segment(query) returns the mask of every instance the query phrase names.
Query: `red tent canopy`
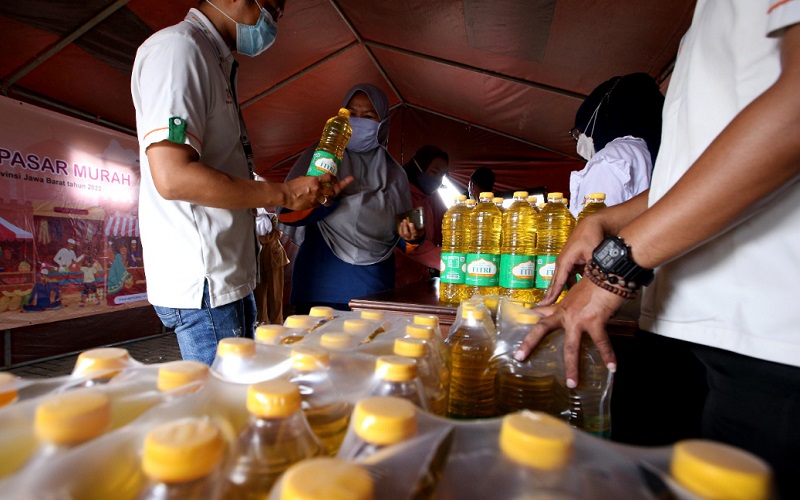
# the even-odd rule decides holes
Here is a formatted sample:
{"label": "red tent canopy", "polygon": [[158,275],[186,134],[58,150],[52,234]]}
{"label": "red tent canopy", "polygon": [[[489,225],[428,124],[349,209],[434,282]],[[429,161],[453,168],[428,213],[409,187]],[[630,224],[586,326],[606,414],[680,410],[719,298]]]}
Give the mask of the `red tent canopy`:
{"label": "red tent canopy", "polygon": [[15,241],[32,240],[33,236],[31,232],[26,231],[11,223],[0,216],[0,242]]}

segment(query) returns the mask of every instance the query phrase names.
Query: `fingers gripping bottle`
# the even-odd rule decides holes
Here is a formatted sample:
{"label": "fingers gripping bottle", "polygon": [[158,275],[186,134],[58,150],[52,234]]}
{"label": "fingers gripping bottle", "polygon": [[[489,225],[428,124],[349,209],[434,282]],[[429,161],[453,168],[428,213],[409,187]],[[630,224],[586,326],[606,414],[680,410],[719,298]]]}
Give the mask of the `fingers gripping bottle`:
{"label": "fingers gripping bottle", "polygon": [[563,248],[575,225],[575,220],[561,200],[564,196],[559,192],[548,193],[548,200],[538,218],[536,256],[537,254],[535,288],[539,290],[541,300],[554,275],[556,258]]}
{"label": "fingers gripping bottle", "polygon": [[588,215],[596,212],[602,209],[607,207],[605,203],[605,193],[591,193],[584,207],[577,217],[577,222],[579,222]]}
{"label": "fingers gripping bottle", "polygon": [[499,281],[503,296],[532,302],[532,296],[530,290],[534,288],[534,283],[536,263],[536,233],[530,229],[535,228],[536,212],[527,201],[528,192],[518,190],[514,195],[514,201],[503,215],[501,246],[500,275]]}
{"label": "fingers gripping bottle", "polygon": [[475,418],[490,417],[495,414],[495,388],[496,364],[492,357],[495,349],[495,340],[485,325],[485,312],[478,309],[463,310],[463,321],[457,329],[451,331],[446,341],[451,350],[450,385],[448,416],[452,418]]}
{"label": "fingers gripping bottle", "polygon": [[322,454],[322,446],[311,430],[301,409],[301,396],[298,386],[288,381],[274,380],[251,385],[248,389],[247,398],[247,408],[250,415],[249,425],[240,434],[233,464],[227,475],[224,498],[237,499],[262,499],[284,471],[296,462]]}
{"label": "fingers gripping bottle", "polygon": [[440,267],[440,281],[439,290],[440,304],[457,306],[465,297],[465,269],[467,246],[470,236],[470,230],[468,222],[469,210],[465,203],[466,195],[457,195],[454,203],[443,216],[442,229],[442,247]]}
{"label": "fingers gripping bottle", "polygon": [[479,294],[485,296],[499,293],[500,244],[502,225],[502,214],[493,201],[493,192],[482,192],[480,196],[480,201],[470,213],[470,227],[471,231],[466,262],[467,271],[465,279],[466,285],[471,295]]}
{"label": "fingers gripping bottle", "polygon": [[342,107],[336,116],[329,119],[324,127],[320,141],[313,155],[306,175],[315,176],[320,176],[325,174],[338,175],[339,167],[341,163],[345,148],[352,134],[352,129],[349,122],[350,113],[348,109]]}

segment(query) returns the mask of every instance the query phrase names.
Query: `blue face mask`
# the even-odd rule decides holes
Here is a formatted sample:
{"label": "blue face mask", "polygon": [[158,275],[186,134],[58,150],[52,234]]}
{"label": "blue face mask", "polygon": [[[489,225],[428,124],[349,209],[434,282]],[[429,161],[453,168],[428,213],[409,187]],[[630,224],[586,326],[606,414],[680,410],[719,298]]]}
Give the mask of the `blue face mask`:
{"label": "blue face mask", "polygon": [[370,119],[351,117],[350,122],[352,129],[352,135],[346,147],[350,151],[359,153],[369,151],[379,146],[378,137],[378,129],[382,123]]}
{"label": "blue face mask", "polygon": [[277,25],[268,11],[261,7],[257,0],[256,4],[261,10],[259,17],[255,25],[250,25],[242,24],[237,22],[211,2],[207,2],[237,25],[237,46],[236,51],[243,55],[254,57],[266,51],[275,41],[277,33]]}

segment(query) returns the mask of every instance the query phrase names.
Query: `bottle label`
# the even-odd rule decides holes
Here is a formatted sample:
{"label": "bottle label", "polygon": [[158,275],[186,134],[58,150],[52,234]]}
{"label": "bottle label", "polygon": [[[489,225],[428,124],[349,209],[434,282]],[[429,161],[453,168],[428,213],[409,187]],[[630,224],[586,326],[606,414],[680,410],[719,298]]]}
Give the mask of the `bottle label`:
{"label": "bottle label", "polygon": [[319,176],[329,174],[336,176],[341,162],[334,154],[320,149],[314,151],[311,162],[306,175],[313,176]]}
{"label": "bottle label", "polygon": [[466,275],[465,284],[473,286],[497,286],[499,282],[499,274],[498,270],[500,258],[498,254],[479,253],[477,254],[469,253],[466,258]]}
{"label": "bottle label", "polygon": [[534,286],[535,279],[536,257],[529,255],[516,255],[502,254],[500,261],[500,270],[499,283],[501,287],[511,289],[528,289]]}
{"label": "bottle label", "polygon": [[441,252],[440,271],[440,282],[452,284],[465,284],[466,266],[466,254],[462,253],[446,252]]}
{"label": "bottle label", "polygon": [[554,255],[538,255],[536,258],[536,267],[537,271],[536,273],[535,288],[547,289],[554,275],[555,269],[555,262],[558,256]]}

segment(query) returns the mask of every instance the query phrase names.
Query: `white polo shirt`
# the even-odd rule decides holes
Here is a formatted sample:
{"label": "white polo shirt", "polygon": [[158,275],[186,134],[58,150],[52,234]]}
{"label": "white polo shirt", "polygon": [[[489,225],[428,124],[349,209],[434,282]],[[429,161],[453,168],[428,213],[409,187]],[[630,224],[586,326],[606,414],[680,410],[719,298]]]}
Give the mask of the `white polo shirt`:
{"label": "white polo shirt", "polygon": [[[674,338],[715,347],[766,360],[800,367],[800,308],[797,304],[797,278],[800,274],[800,181],[796,179],[778,192],[750,209],[751,216],[731,230],[657,270],[655,280],[644,292],[640,324],[643,329]],[[665,194],[736,115],[775,82],[779,75],[780,30],[800,21],[800,0],[698,0],[691,29],[685,35],[665,101],[662,140],[649,195],[650,206]],[[697,218],[707,216],[715,207],[696,206]]]}
{"label": "white polo shirt", "polygon": [[182,201],[168,201],[160,196],[154,185],[146,152],[148,146],[166,140],[189,145],[197,151],[201,162],[234,177],[249,178],[249,169],[240,138],[240,123],[230,79],[233,56],[210,21],[199,10],[191,9],[183,22],[155,33],[138,49],[132,73],[132,95],[136,110],[137,130],[140,147],[141,176],[139,218],[149,301],[157,306],[196,309],[201,307],[204,283],[208,283],[211,306],[217,307],[245,297],[254,289],[256,282],[256,248],[254,217],[250,210],[229,210],[205,207]]}

